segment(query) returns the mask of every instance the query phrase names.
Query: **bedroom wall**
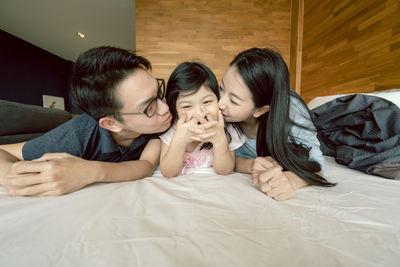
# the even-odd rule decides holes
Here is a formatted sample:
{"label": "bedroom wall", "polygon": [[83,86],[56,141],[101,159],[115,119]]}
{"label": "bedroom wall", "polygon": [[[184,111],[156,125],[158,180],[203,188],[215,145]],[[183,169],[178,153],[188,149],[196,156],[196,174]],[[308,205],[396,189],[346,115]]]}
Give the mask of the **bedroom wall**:
{"label": "bedroom wall", "polygon": [[301,95],[307,102],[316,96],[342,93],[378,91],[394,88],[400,88],[400,0],[376,0],[372,1],[354,0],[338,0],[334,1],[304,0],[304,18],[302,48],[301,85]]}
{"label": "bedroom wall", "polygon": [[178,63],[187,60],[198,59],[210,67],[220,80],[223,76],[229,63],[238,52],[256,46],[273,48],[280,51],[289,66],[290,13],[291,0],[269,0],[265,1],[251,0],[221,0],[217,1],[211,0],[155,0],[151,1],[141,0],[136,0],[136,48],[143,55],[150,59],[152,63],[154,76],[167,79]]}
{"label": "bedroom wall", "polygon": [[42,94],[64,97],[65,109],[71,111],[70,108],[68,93],[68,78],[72,66],[72,62],[59,57],[14,36],[4,31],[0,30],[0,41],[1,45],[0,54],[0,99],[13,101],[28,104],[42,106]]}

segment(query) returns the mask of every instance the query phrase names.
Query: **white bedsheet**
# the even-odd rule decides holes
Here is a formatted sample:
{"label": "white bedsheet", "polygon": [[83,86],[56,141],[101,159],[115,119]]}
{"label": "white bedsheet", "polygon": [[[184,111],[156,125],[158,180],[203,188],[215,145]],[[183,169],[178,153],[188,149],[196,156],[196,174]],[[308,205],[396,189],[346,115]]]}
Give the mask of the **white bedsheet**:
{"label": "white bedsheet", "polygon": [[79,191],[61,197],[10,197],[0,188],[0,266],[202,266],[387,266],[400,266],[400,182],[369,175],[337,165],[332,158],[326,158],[326,172],[328,179],[339,184],[332,188],[308,187],[298,191],[294,199],[282,202],[277,202],[267,197],[251,185],[249,176],[237,173],[226,176],[220,176],[210,173],[182,176],[170,180],[156,176],[133,182],[91,185]]}

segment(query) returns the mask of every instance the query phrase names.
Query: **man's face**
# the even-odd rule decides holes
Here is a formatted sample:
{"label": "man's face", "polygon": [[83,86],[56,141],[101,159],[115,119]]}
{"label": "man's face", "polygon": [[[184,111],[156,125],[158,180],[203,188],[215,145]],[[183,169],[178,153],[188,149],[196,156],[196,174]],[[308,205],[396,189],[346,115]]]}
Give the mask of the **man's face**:
{"label": "man's face", "polygon": [[137,134],[150,134],[162,132],[166,130],[170,127],[172,116],[169,111],[168,105],[164,101],[157,99],[156,111],[152,117],[150,118],[144,114],[124,114],[127,113],[143,113],[150,102],[157,96],[158,88],[158,81],[150,75],[147,71],[140,69],[137,69],[121,82],[117,86],[115,92],[117,97],[121,102],[123,106],[120,112],[123,120],[121,123],[126,134],[130,132],[134,135]]}

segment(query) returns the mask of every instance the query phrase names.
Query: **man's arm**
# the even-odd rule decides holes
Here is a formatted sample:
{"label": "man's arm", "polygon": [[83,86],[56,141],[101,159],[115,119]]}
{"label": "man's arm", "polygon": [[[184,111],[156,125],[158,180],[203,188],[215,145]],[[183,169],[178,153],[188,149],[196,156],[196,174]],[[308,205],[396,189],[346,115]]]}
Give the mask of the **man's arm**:
{"label": "man's arm", "polygon": [[99,182],[120,182],[140,179],[151,175],[157,165],[160,151],[160,140],[154,139],[148,143],[139,160],[116,163],[86,160],[66,153],[54,153],[46,154],[38,160],[15,163],[12,167],[10,174],[4,179],[10,194],[15,196],[26,195],[36,195],[43,196],[60,195],[76,191],[92,183]]}

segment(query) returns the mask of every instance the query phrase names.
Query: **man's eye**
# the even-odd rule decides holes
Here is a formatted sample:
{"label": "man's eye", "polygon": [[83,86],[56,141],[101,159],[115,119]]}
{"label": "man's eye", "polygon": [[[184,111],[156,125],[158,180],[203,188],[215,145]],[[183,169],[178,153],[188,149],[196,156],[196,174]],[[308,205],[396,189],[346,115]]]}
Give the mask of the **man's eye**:
{"label": "man's eye", "polygon": [[156,107],[156,101],[152,101],[150,105],[149,105],[147,109],[147,113],[151,114],[154,110]]}

